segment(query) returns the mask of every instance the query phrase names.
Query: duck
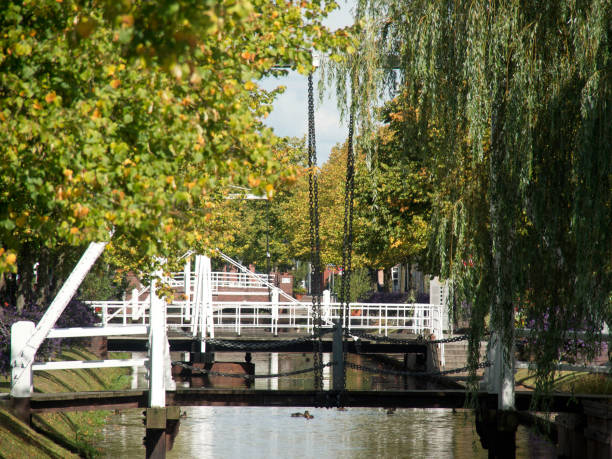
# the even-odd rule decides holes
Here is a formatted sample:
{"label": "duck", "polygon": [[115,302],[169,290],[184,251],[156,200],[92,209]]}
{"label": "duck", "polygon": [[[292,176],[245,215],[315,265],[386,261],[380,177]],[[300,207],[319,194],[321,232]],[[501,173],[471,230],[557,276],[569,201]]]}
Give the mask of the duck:
{"label": "duck", "polygon": [[303,412],[305,413],[296,412],[291,414],[291,417],[303,417],[307,419],[313,419],[314,417],[314,416],[310,414],[308,410],[307,410]]}
{"label": "duck", "polygon": [[397,408],[389,408],[386,410],[386,414],[389,415],[393,415],[396,409]]}
{"label": "duck", "polygon": [[181,418],[186,418],[187,416],[187,412],[185,411],[183,411],[180,415]]}
{"label": "duck", "polygon": [[338,406],[337,411],[346,411],[348,410],[344,407],[339,407]]}

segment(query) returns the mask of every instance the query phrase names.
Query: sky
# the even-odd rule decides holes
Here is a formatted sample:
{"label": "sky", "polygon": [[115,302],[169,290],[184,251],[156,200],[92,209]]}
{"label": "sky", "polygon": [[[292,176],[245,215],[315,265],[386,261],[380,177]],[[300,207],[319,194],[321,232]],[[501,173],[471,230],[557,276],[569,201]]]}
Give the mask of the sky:
{"label": "sky", "polygon": [[[272,112],[265,121],[268,126],[272,127],[277,135],[281,136],[304,137],[307,132],[307,77],[296,72],[290,72],[287,76],[276,78],[268,78],[260,83],[265,89],[271,89],[280,85],[286,86],[285,92],[277,97]],[[318,77],[315,72],[313,80],[315,92],[315,133],[318,164],[322,165],[328,159],[332,147],[344,141],[348,134],[348,127],[346,122],[340,123],[340,115],[336,106],[335,89],[327,92],[322,103],[318,99]],[[352,1],[347,2],[339,1],[340,8],[332,13],[326,20],[324,24],[333,29],[348,26],[353,23],[352,12]]]}

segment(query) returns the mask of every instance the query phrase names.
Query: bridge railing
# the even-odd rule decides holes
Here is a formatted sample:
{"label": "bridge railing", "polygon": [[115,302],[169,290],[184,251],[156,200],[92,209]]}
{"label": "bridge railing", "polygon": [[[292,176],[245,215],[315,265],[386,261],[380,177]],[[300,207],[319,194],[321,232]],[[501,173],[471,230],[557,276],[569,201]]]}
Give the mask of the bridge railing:
{"label": "bridge railing", "polygon": [[[213,302],[213,322],[216,329],[234,330],[238,335],[245,329],[271,328],[275,333],[278,328],[288,328],[313,333],[312,303],[266,302],[228,302]],[[350,303],[350,314],[344,317],[343,327],[349,330],[371,330],[387,336],[391,332],[402,331],[419,335],[428,331],[441,337],[442,332],[441,305],[416,304]],[[323,328],[332,328],[332,322],[340,319],[341,303],[322,304]]]}
{"label": "bridge railing", "polygon": [[265,288],[264,282],[273,282],[275,277],[261,274],[248,275],[244,273],[220,272],[211,272],[211,278],[213,291],[218,291],[219,288]]}
{"label": "bridge railing", "polygon": [[[312,333],[313,329],[312,304],[308,302],[257,302],[245,301],[213,301],[211,305],[212,311],[212,327],[221,330],[233,330],[239,334],[245,329],[260,329],[267,328],[276,333],[279,327]],[[349,314],[344,316],[343,326],[349,330],[370,330],[385,336],[392,332],[400,331],[420,335],[426,332],[432,333],[438,337],[442,336],[442,305],[421,304],[351,303],[349,307]],[[139,323],[149,324],[149,301],[93,301],[88,303],[99,316],[103,326]],[[168,328],[193,330],[194,325],[190,319],[194,315],[187,310],[194,304],[186,301],[175,301],[165,305]],[[323,327],[328,328],[332,326],[332,322],[340,318],[341,303],[322,303],[322,311]]]}

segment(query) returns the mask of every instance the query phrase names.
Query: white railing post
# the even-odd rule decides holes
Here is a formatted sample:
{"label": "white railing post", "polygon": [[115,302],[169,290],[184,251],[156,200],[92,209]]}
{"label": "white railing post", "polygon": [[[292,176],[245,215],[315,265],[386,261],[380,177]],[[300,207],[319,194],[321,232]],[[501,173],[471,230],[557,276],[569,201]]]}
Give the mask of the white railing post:
{"label": "white railing post", "polygon": [[11,397],[20,398],[31,398],[33,390],[32,362],[24,357],[24,350],[28,341],[33,334],[36,326],[32,321],[18,321],[13,324],[11,328],[11,354],[10,358],[11,366],[11,388],[10,393]]}
{"label": "white railing post", "polygon": [[211,259],[208,257],[203,257],[202,262],[203,291],[202,302],[204,308],[202,312],[202,316],[204,326],[202,331],[203,333],[203,337],[205,337],[207,332],[209,337],[214,338],[215,335],[214,328],[212,302],[213,289],[212,288],[212,278]]}
{"label": "white railing post", "polygon": [[[270,374],[278,374],[279,370],[279,364],[278,353],[273,351],[270,355]],[[277,390],[278,388],[278,378],[271,378],[270,381],[270,389],[273,390]]]}
{"label": "white railing post", "polygon": [[124,296],[123,302],[122,309],[123,307],[122,313],[122,317],[123,325],[127,325],[127,313],[128,305],[128,301]]}
{"label": "white railing post", "polygon": [[276,336],[278,335],[278,328],[279,306],[279,292],[277,288],[276,288],[271,291],[272,309],[272,322],[271,326],[273,334]]}
{"label": "white railing post", "polygon": [[164,344],[165,327],[162,301],[157,296],[156,291],[155,280],[151,281],[150,298],[149,340],[149,407],[165,407],[166,400],[164,366]]}
{"label": "white railing post", "polygon": [[185,301],[184,316],[184,320],[188,322],[191,320],[191,262],[189,258],[185,263],[184,270],[184,283]]}
{"label": "white railing post", "polygon": [[385,336],[388,336],[388,305],[385,305]]}
{"label": "white railing post", "polygon": [[198,335],[201,319],[200,315],[203,290],[202,266],[202,256],[196,254],[195,261],[195,270],[194,293],[193,309],[192,322],[192,336],[195,337]]}
{"label": "white railing post", "polygon": [[324,289],[322,295],[322,306],[323,316],[325,321],[329,321],[330,320],[331,310],[330,311],[331,305],[331,293],[329,289]]}
{"label": "white railing post", "polygon": [[132,316],[132,320],[135,321],[139,319],[140,317],[139,305],[138,302],[139,298],[139,294],[138,289],[134,288],[133,290],[132,288],[131,300]]}

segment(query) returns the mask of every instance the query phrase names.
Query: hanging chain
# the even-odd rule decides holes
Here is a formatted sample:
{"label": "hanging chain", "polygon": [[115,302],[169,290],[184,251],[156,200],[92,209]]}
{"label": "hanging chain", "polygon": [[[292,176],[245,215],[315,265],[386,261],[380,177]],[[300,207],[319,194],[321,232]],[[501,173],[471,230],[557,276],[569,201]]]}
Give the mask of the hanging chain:
{"label": "hanging chain", "polygon": [[319,231],[318,192],[318,181],[316,171],[317,158],[316,153],[315,123],[314,116],[314,95],[312,74],[308,75],[308,152],[310,231],[311,265],[311,284],[312,304],[313,332],[319,338],[314,341],[313,351],[314,369],[314,388],[318,391],[323,391],[322,350],[321,327],[321,295],[322,291],[321,280],[320,246]]}
{"label": "hanging chain", "polygon": [[[349,120],[349,128],[347,144],[347,153],[344,208],[344,228],[342,258],[342,275],[340,297],[341,308],[340,309],[340,324],[344,325],[345,319],[350,321],[350,283],[352,270],[353,214],[354,190],[354,156],[353,145],[354,117],[353,98],[351,104]],[[346,342],[349,338],[348,327],[345,326],[343,336],[344,361],[347,362],[347,358],[346,351],[347,347]],[[345,391],[346,387],[346,364],[345,364],[342,378],[343,378],[341,386]]]}

